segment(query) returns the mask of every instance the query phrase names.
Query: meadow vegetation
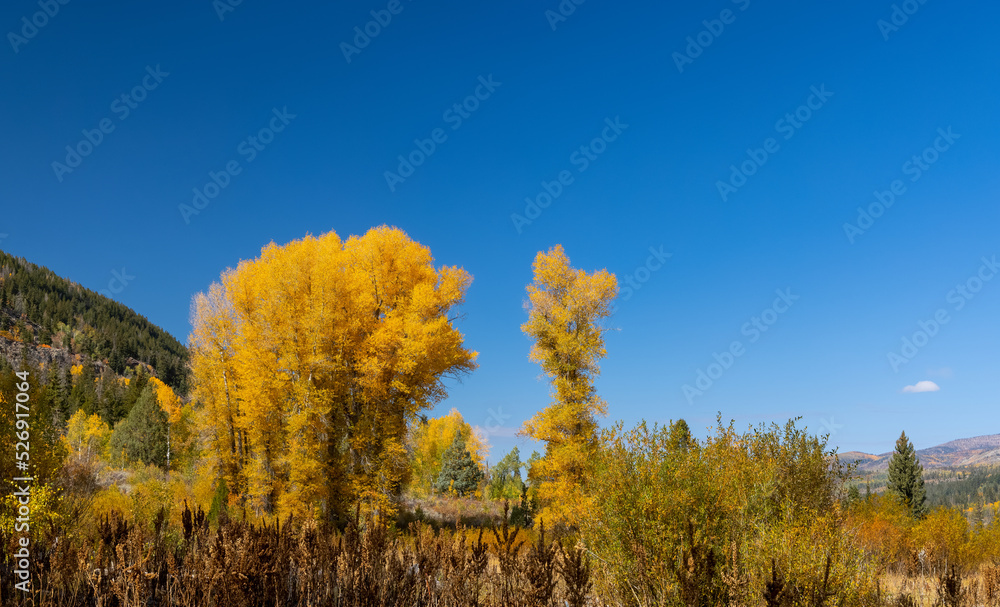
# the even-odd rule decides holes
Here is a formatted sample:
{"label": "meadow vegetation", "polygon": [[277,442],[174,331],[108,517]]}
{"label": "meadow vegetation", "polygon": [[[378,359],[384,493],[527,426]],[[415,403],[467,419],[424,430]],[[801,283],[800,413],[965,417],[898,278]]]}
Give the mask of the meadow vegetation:
{"label": "meadow vegetation", "polygon": [[[0,369],[0,398],[10,398],[14,370],[28,371],[33,382],[32,592],[14,589],[17,498],[7,480],[0,503],[0,603],[14,605],[188,605],[691,606],[1000,607],[1000,518],[993,503],[970,508],[929,504],[919,463],[904,433],[881,492],[864,491],[854,467],[797,421],[739,429],[719,416],[705,438],[697,438],[683,418],[663,424],[598,423],[610,408],[594,389],[605,352],[603,336],[618,287],[613,273],[576,270],[560,246],[538,254],[526,304],[531,354],[551,383],[551,402],[520,429],[544,448],[524,460],[518,448],[490,459],[485,438],[455,410],[434,419],[425,413],[447,395],[445,381],[476,369],[476,353],[466,347],[455,320],[472,277],[460,268],[434,266],[430,251],[398,230],[384,227],[343,241],[333,233],[263,249],[261,257],[241,264],[195,298],[184,392],[139,364],[116,373],[85,359],[64,370],[25,361]],[[7,400],[0,411],[0,432],[11,437],[14,423]],[[4,480],[16,476],[6,456],[0,464]]]}

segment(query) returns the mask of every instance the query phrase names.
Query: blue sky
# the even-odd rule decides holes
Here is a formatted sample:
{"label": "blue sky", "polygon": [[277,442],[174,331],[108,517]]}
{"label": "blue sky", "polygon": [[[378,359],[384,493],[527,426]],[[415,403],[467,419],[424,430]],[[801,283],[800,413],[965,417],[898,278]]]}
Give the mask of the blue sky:
{"label": "blue sky", "polygon": [[[191,296],[266,244],[334,230],[344,237],[383,223],[398,226],[431,249],[438,263],[461,265],[474,275],[461,327],[481,364],[437,409],[458,408],[470,423],[491,428],[494,461],[518,442],[511,430],[548,403],[548,387],[527,357],[530,342],[519,332],[534,253],[561,242],[576,267],[609,270],[637,285],[612,318],[599,390],[609,404],[608,422],[686,418],[695,430],[712,425],[717,411],[740,426],[796,416],[842,450],[888,451],[903,428],[919,449],[956,438],[997,432],[1000,280],[990,281],[998,254],[998,45],[993,29],[1000,7],[982,3],[909,2],[771,3],[749,0],[682,3],[550,0],[508,4],[411,1],[284,4],[270,2],[95,3],[15,0],[0,8],[0,78],[2,247],[95,290],[108,289],[115,271],[130,278],[112,295],[185,341]],[[420,165],[401,181],[385,174],[407,172],[398,158],[412,155]],[[934,381],[938,392],[902,393],[921,381]],[[546,186],[554,196],[545,208],[526,209],[526,197],[546,203]],[[214,196],[192,213],[195,189]]]}

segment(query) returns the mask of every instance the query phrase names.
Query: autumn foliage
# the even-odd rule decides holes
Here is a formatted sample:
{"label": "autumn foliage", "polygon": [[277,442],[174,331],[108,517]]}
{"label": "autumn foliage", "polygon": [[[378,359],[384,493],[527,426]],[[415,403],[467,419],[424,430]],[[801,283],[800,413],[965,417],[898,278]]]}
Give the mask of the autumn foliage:
{"label": "autumn foliage", "polygon": [[521,330],[533,340],[530,356],[551,379],[553,403],[524,423],[523,435],[545,443],[545,455],[530,468],[529,477],[537,479],[544,506],[539,518],[561,526],[576,526],[589,511],[588,493],[585,487],[597,447],[597,417],[606,414],[607,405],[597,394],[593,383],[599,372],[598,362],[606,355],[603,336],[606,329],[602,322],[611,315],[611,305],[618,290],[615,276],[605,270],[589,273],[572,267],[562,247],[558,245],[546,252],[538,254],[533,265],[534,279],[527,289],[529,318]]}
{"label": "autumn foliage", "polygon": [[408,446],[411,453],[411,462],[412,472],[410,486],[414,493],[421,495],[427,495],[433,492],[433,488],[441,469],[443,456],[458,434],[462,437],[473,461],[481,468],[484,464],[484,459],[488,449],[471,425],[466,422],[459,411],[453,408],[446,415],[416,422],[411,430],[408,442]]}
{"label": "autumn foliage", "polygon": [[[190,394],[156,374],[155,367],[139,363],[121,375],[111,365],[74,357],[63,369],[31,367],[32,454],[37,480],[31,499],[33,591],[20,602],[42,605],[318,605],[796,607],[1000,607],[1000,507],[981,494],[977,509],[924,508],[930,500],[912,444],[901,435],[886,492],[861,497],[853,468],[796,421],[738,429],[721,418],[698,439],[683,419],[668,424],[598,427],[609,407],[595,389],[617,282],[613,273],[575,269],[560,245],[536,255],[522,330],[531,341],[530,357],[550,381],[551,403],[523,424],[522,435],[544,446],[523,464],[517,448],[488,467],[488,442],[456,409],[434,418],[428,411],[447,396],[445,381],[475,370],[477,353],[467,348],[455,322],[472,277],[459,267],[436,267],[429,250],[395,228],[381,227],[345,240],[333,233],[265,247],[258,258],[240,263],[192,301]],[[0,506],[0,604],[11,604],[18,501],[6,480]],[[0,363],[0,429],[9,434],[18,422],[9,407],[15,375]],[[11,458],[0,462],[7,479],[15,475]]]}
{"label": "autumn foliage", "polygon": [[368,510],[391,513],[397,496],[410,471],[405,444],[407,429],[419,413],[445,397],[444,378],[473,370],[476,353],[465,348],[462,335],[453,325],[455,309],[461,303],[472,277],[459,267],[434,267],[430,251],[396,228],[381,227],[343,241],[333,232],[263,249],[260,258],[242,263],[194,301],[191,346],[195,397],[206,406],[218,471],[238,500],[257,514],[342,517],[357,500]]}

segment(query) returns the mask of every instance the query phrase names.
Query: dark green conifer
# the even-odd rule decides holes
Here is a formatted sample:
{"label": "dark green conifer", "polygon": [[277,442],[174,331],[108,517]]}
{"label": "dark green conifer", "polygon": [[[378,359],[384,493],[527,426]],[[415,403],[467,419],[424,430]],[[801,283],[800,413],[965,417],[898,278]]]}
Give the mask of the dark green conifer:
{"label": "dark green conifer", "polygon": [[474,492],[483,478],[483,473],[472,458],[460,433],[456,432],[456,436],[452,444],[447,448],[442,457],[442,466],[434,490],[443,493],[451,491],[461,496],[470,494]]}
{"label": "dark green conifer", "polygon": [[904,431],[896,443],[895,450],[889,463],[887,492],[897,496],[904,504],[908,506],[914,518],[921,518],[926,512],[926,496],[922,475],[923,469],[918,460],[914,447],[907,437]]}
{"label": "dark green conifer", "polygon": [[140,461],[146,464],[153,464],[161,467],[166,465],[167,443],[167,416],[158,402],[151,386],[146,386],[127,417],[116,425],[110,441],[112,455],[119,457],[124,454],[126,461]]}

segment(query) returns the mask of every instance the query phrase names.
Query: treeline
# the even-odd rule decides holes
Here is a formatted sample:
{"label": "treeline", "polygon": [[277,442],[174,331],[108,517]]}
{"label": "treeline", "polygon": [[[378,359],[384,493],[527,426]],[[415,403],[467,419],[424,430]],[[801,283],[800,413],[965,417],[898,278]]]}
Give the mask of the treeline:
{"label": "treeline", "polygon": [[[17,385],[28,384],[28,420],[30,432],[31,475],[40,483],[65,489],[65,472],[77,473],[83,464],[92,485],[102,467],[152,464],[166,469],[170,463],[168,454],[172,449],[174,464],[189,464],[195,451],[193,411],[190,405],[185,405],[166,384],[144,372],[141,367],[122,378],[107,368],[97,376],[92,366],[75,365],[67,369],[52,365],[47,368],[23,362],[15,367],[0,356],[0,436],[14,438],[17,419],[12,400]],[[16,473],[14,456],[0,458],[0,478],[9,479],[23,474]],[[26,373],[25,380],[19,379],[15,372]],[[5,444],[13,445],[13,441],[5,438]]]}
{"label": "treeline", "polygon": [[972,508],[1000,501],[1000,466],[976,466],[971,467],[940,469],[925,472],[927,498],[930,505],[935,506],[939,505],[966,508]]}
{"label": "treeline", "polygon": [[[930,593],[939,592],[944,606],[1000,605],[1000,522],[970,525],[959,510],[939,508],[917,518],[907,504],[891,495],[846,501],[842,489],[851,472],[828,450],[824,438],[811,436],[791,423],[739,431],[720,422],[708,439],[697,440],[681,420],[665,427],[614,427],[602,433],[587,491],[593,508],[576,529],[564,529],[553,537],[540,519],[528,530],[513,524],[508,511],[494,524],[481,529],[433,530],[426,526],[393,526],[393,520],[373,512],[367,517],[354,512],[339,524],[311,518],[258,519],[234,502],[214,501],[210,512],[189,509],[176,491],[180,481],[146,470],[126,498],[111,488],[95,494],[83,484],[69,485],[57,502],[44,487],[33,503],[36,554],[31,563],[35,605],[141,604],[202,605],[595,605],[765,605],[772,607],[843,605],[886,607],[917,604],[923,582],[889,588],[885,574],[925,580]],[[9,550],[0,559],[6,597],[14,581]],[[13,538],[8,525],[0,524],[0,542],[8,546]]]}
{"label": "treeline", "polygon": [[[922,473],[926,483],[925,488],[928,507],[946,506],[969,510],[1000,502],[1000,467],[993,465],[957,467],[927,470]],[[855,483],[862,495],[867,493],[880,494],[885,490],[888,482],[888,475],[885,470],[875,473],[868,473]]]}
{"label": "treeline", "polygon": [[58,276],[49,269],[0,251],[0,331],[0,335],[28,344],[64,348],[94,360],[106,360],[115,373],[123,375],[131,358],[151,366],[159,378],[181,394],[186,394],[188,382],[188,355],[186,347],[167,332],[124,305]]}
{"label": "treeline", "polygon": [[[183,398],[140,365],[122,375],[94,363],[32,368],[32,459],[39,477],[31,498],[33,544],[42,550],[31,565],[37,604],[104,604],[554,605],[767,605],[773,607],[848,605],[914,607],[910,589],[885,589],[886,576],[935,576],[943,605],[1000,604],[1000,525],[994,510],[972,521],[957,508],[929,508],[922,469],[907,436],[901,434],[886,480],[886,494],[861,496],[854,474],[820,438],[789,423],[737,430],[720,419],[708,438],[697,440],[682,419],[665,426],[600,427],[597,419],[608,411],[595,386],[617,284],[613,273],[577,270],[559,246],[536,256],[523,331],[532,341],[531,357],[550,380],[552,401],[520,430],[545,446],[525,462],[516,448],[486,470],[486,444],[457,411],[429,420],[424,413],[447,395],[444,380],[474,370],[476,357],[454,322],[472,277],[459,267],[435,267],[429,250],[395,228],[382,227],[343,241],[334,233],[264,248],[260,258],[242,263],[195,299],[190,399]],[[475,532],[434,532],[407,524],[423,520],[418,506],[445,499],[515,507]],[[18,501],[9,493],[0,503],[0,543],[10,545]],[[12,550],[3,551],[0,596],[9,596]],[[15,424],[10,407],[2,408],[0,430],[7,436]],[[0,395],[14,394],[12,369],[4,368]],[[523,528],[533,547],[515,542],[515,528]],[[15,477],[9,458],[0,463],[0,474]],[[563,543],[551,544],[541,532],[543,525]]]}

